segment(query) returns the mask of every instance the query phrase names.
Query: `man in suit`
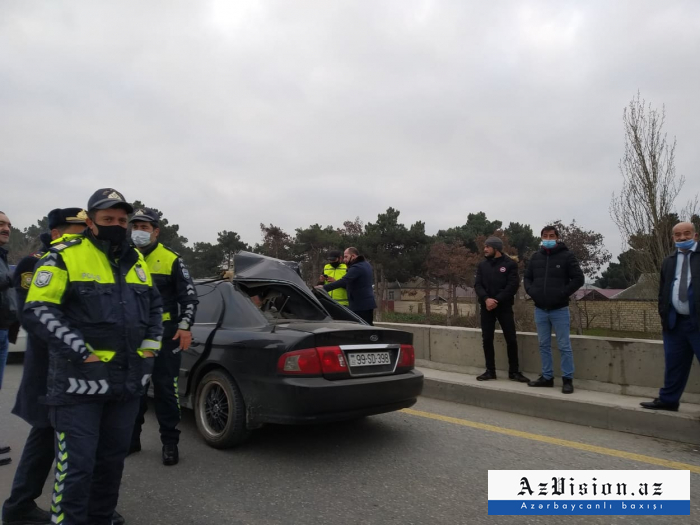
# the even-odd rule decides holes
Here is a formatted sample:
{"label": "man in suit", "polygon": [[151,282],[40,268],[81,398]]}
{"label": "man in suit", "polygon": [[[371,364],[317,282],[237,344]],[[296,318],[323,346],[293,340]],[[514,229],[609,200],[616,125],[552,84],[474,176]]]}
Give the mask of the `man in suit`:
{"label": "man in suit", "polygon": [[677,411],[680,399],[688,379],[694,355],[700,359],[700,250],[698,242],[698,235],[693,224],[688,222],[682,222],[673,227],[673,237],[677,250],[663,261],[660,279],[658,306],[662,322],[665,359],[664,387],[660,389],[658,398],[640,404],[643,408],[659,410]]}
{"label": "man in suit", "polygon": [[360,255],[358,249],[351,246],[344,251],[344,261],[348,268],[346,274],[340,279],[318,287],[328,292],[338,288],[345,288],[347,292],[349,304],[349,309],[360,317],[369,324],[373,326],[373,313],[376,308],[376,303],[373,291],[373,271],[371,265],[364,257]]}

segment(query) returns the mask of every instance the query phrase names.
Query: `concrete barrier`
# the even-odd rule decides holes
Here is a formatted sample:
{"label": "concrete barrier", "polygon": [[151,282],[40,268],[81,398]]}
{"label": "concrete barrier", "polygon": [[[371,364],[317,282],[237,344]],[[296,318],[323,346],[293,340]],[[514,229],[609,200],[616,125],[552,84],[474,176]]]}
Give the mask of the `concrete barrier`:
{"label": "concrete barrier", "polygon": [[[656,397],[662,384],[665,364],[663,346],[661,341],[571,335],[576,370],[574,376],[576,386],[584,389],[619,394],[647,397]],[[416,358],[422,360],[422,365],[437,369],[475,374],[484,371],[484,359],[481,338],[481,330],[455,327],[393,323],[375,323],[380,326],[413,332]],[[519,357],[522,372],[535,378],[541,371],[537,333],[518,332]],[[700,404],[700,370],[694,364],[682,401]],[[497,371],[505,375],[508,367],[505,341],[501,332],[497,330],[495,341]],[[555,377],[560,377],[559,354],[554,336],[552,340]]]}

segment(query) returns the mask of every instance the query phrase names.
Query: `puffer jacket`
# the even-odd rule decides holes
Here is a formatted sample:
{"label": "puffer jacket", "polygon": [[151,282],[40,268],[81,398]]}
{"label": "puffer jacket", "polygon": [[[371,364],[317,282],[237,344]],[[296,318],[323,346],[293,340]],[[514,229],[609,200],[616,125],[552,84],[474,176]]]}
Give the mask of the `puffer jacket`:
{"label": "puffer jacket", "polygon": [[[49,406],[140,397],[151,374],[154,359],[143,357],[145,351],[157,352],[161,347],[162,327],[162,302],[144,259],[138,251],[126,245],[113,257],[108,244],[89,235],[53,245],[37,265],[23,313],[23,324],[29,333],[45,341],[50,349],[46,401]],[[99,356],[101,361],[84,363],[90,353]]]}
{"label": "puffer jacket", "polygon": [[584,275],[574,254],[568,249],[564,243],[560,242],[553,249],[542,248],[531,256],[530,260],[525,273],[524,284],[527,294],[532,298],[536,307],[546,310],[552,310],[567,307],[569,303],[569,297],[577,291],[585,282]]}

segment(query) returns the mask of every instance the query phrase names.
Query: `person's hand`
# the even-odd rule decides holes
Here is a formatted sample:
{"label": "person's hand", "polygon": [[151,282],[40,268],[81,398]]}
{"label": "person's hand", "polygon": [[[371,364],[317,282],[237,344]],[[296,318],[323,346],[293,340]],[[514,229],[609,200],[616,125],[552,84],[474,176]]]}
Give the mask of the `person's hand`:
{"label": "person's hand", "polygon": [[333,277],[327,276],[326,277],[327,282],[331,282],[331,283],[336,281]]}
{"label": "person's hand", "polygon": [[143,351],[142,356],[144,358],[154,358],[155,356],[155,354],[151,351]]}
{"label": "person's hand", "polygon": [[315,286],[315,289],[323,290],[324,289],[322,285],[319,285]]}
{"label": "person's hand", "polygon": [[83,361],[86,363],[94,362],[98,362],[101,361],[99,357],[93,354],[91,354]]}
{"label": "person's hand", "polygon": [[486,300],[486,307],[488,311],[490,311],[494,309],[498,306],[498,302],[495,299],[489,298],[487,299]]}
{"label": "person's hand", "polygon": [[179,346],[180,350],[186,350],[190,347],[192,339],[192,335],[190,331],[184,330],[179,329],[173,338],[173,340],[180,339],[180,344]]}

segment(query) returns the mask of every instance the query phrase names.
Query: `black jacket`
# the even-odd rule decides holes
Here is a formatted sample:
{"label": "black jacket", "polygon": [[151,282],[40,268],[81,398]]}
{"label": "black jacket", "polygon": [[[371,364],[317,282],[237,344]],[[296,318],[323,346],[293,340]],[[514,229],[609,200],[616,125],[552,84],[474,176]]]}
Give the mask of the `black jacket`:
{"label": "black jacket", "polygon": [[577,291],[585,282],[584,275],[574,254],[568,250],[565,244],[560,242],[553,249],[549,250],[542,248],[531,256],[530,260],[525,273],[524,284],[526,292],[533,300],[536,307],[546,310],[552,310],[567,307],[569,303],[569,297]]}
{"label": "black jacket", "polygon": [[15,296],[15,292],[12,288],[12,283],[11,272],[9,267],[6,249],[0,247],[0,329],[8,329],[16,322],[17,316]]}
{"label": "black jacket", "polygon": [[476,275],[474,287],[477,295],[481,304],[485,304],[487,298],[491,298],[496,300],[499,306],[509,306],[513,304],[515,296],[519,287],[518,265],[515,261],[506,255],[496,258],[487,258],[478,265]]}
{"label": "black jacket", "polygon": [[341,279],[323,286],[326,291],[330,291],[339,288],[345,288],[348,294],[349,310],[356,312],[371,310],[377,308],[373,290],[373,272],[370,263],[366,261],[363,256],[359,256],[355,260],[348,268],[347,272]]}
{"label": "black jacket", "polygon": [[[661,319],[663,330],[667,330],[672,329],[675,325],[675,320],[676,312],[672,305],[672,292],[675,279],[678,251],[677,251],[663,260],[661,273],[658,300],[658,308]],[[695,304],[691,304],[691,314],[694,314],[694,319],[697,325],[700,326],[700,241],[696,246],[695,253],[690,257],[689,269],[691,276],[691,285],[689,299]]]}

